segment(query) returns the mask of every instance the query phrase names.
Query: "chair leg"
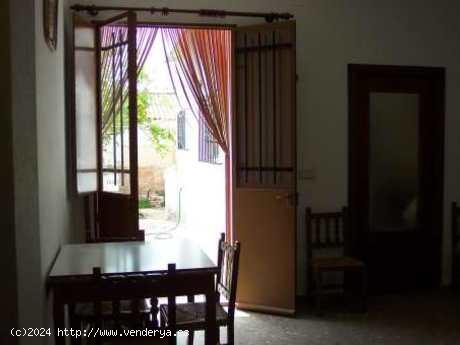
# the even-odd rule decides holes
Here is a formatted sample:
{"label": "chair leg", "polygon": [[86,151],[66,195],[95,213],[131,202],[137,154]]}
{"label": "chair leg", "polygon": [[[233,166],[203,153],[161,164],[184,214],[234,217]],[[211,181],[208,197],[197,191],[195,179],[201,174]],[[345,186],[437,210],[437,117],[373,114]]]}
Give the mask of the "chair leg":
{"label": "chair leg", "polygon": [[[234,345],[234,321],[230,321],[227,326],[227,345]],[[219,335],[219,332],[218,333]]]}
{"label": "chair leg", "polygon": [[365,266],[362,270],[361,274],[362,284],[362,292],[361,290],[362,298],[362,311],[365,312],[367,311],[367,277],[366,268]]}
{"label": "chair leg", "polygon": [[[69,322],[71,326],[72,329],[77,330],[81,330],[81,323],[80,318],[76,316],[75,311],[75,304],[71,304],[68,306],[69,310]],[[75,337],[71,337],[71,344],[74,345],[80,345],[82,341],[81,337],[79,338]]]}
{"label": "chair leg", "polygon": [[187,345],[193,345],[194,341],[194,332],[193,330],[189,330],[187,338]]}
{"label": "chair leg", "polygon": [[323,292],[322,285],[322,274],[320,271],[316,271],[318,272],[315,272],[315,291],[316,307],[316,311],[318,315],[321,315],[322,314],[321,307],[321,300]]}

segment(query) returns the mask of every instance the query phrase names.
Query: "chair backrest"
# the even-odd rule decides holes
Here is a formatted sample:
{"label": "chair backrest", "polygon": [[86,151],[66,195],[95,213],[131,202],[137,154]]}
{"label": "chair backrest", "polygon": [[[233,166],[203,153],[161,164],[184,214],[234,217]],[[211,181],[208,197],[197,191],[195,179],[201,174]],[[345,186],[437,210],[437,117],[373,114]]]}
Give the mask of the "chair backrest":
{"label": "chair backrest", "polygon": [[307,259],[310,260],[313,256],[313,251],[320,249],[338,249],[343,248],[345,252],[347,250],[346,246],[349,238],[348,215],[348,210],[344,206],[341,212],[334,212],[312,213],[310,208],[306,208],[306,228],[307,250]]}
{"label": "chair backrest", "polygon": [[460,258],[459,254],[460,236],[459,222],[460,218],[460,208],[456,202],[452,202],[451,207],[451,240],[452,242],[451,246],[452,250],[452,287],[456,288],[460,287]]}
{"label": "chair backrest", "polygon": [[[167,272],[163,274],[130,276],[116,276],[104,277],[101,273],[101,269],[98,267],[93,268],[92,279],[94,283],[94,290],[96,293],[90,295],[98,299],[93,302],[97,327],[102,327],[103,324],[102,319],[101,304],[102,300],[111,300],[113,304],[121,300],[125,300],[131,297],[136,299],[157,296],[167,296],[168,300],[168,328],[173,334],[177,331],[176,316],[176,296],[181,296],[189,288],[200,288],[202,280],[198,274],[190,273],[176,272],[176,264],[169,264]],[[168,341],[170,345],[177,344],[177,337],[169,337]],[[203,293],[205,290],[195,290],[194,293]]]}
{"label": "chair backrest", "polygon": [[240,249],[241,245],[238,241],[232,244],[225,241],[225,236],[223,233],[219,241],[218,254],[218,261],[219,271],[217,275],[216,288],[219,300],[221,294],[228,302],[228,314],[230,318],[233,318],[235,309],[237,284],[238,277]]}
{"label": "chair backrest", "polygon": [[88,195],[84,197],[84,217],[85,227],[86,243],[96,243],[117,242],[140,241],[145,241],[145,235],[144,230],[140,230],[133,236],[124,236],[120,237],[112,236],[102,236],[97,229],[96,223],[97,205],[97,198],[93,195]]}
{"label": "chair backrest", "polygon": [[452,202],[451,208],[452,212],[451,216],[452,216],[451,224],[452,230],[452,245],[454,248],[459,244],[460,240],[460,231],[459,227],[460,213],[460,206],[458,206],[456,202]]}

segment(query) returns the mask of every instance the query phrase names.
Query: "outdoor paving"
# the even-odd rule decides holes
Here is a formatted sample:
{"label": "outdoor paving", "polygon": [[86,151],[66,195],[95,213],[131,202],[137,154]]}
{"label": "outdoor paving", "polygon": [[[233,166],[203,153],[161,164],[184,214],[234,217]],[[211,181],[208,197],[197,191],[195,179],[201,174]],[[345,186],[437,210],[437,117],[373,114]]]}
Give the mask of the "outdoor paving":
{"label": "outdoor paving", "polygon": [[149,208],[147,209],[140,209],[139,212],[140,213],[139,224],[140,229],[144,230],[146,239],[147,242],[151,240],[158,239],[170,239],[176,236],[176,235],[183,227],[174,219],[168,219],[168,216],[166,210],[162,208],[162,209]]}

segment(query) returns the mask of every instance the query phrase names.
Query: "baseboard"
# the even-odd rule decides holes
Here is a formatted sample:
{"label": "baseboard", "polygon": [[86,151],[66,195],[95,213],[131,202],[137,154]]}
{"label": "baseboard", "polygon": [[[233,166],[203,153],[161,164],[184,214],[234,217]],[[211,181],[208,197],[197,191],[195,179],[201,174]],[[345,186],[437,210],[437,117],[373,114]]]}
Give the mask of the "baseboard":
{"label": "baseboard", "polygon": [[283,308],[261,305],[251,304],[238,302],[237,305],[236,303],[238,309],[252,311],[265,313],[281,315],[287,315],[291,316],[295,314],[295,309]]}

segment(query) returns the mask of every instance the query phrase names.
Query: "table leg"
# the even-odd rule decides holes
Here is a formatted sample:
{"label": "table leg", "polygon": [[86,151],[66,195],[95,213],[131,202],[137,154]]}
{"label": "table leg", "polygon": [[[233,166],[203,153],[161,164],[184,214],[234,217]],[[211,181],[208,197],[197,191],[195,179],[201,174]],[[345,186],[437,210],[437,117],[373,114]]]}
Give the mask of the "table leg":
{"label": "table leg", "polygon": [[65,345],[65,337],[61,332],[61,336],[59,336],[58,331],[59,330],[62,332],[65,326],[65,305],[63,301],[59,295],[59,292],[55,291],[53,297],[53,308],[54,330],[54,337],[56,345]]}
{"label": "table leg", "polygon": [[216,295],[214,291],[214,278],[212,275],[210,281],[209,279],[209,283],[211,288],[206,295],[206,325],[207,325],[205,333],[205,345],[214,345],[218,343],[217,334],[216,309]]}

